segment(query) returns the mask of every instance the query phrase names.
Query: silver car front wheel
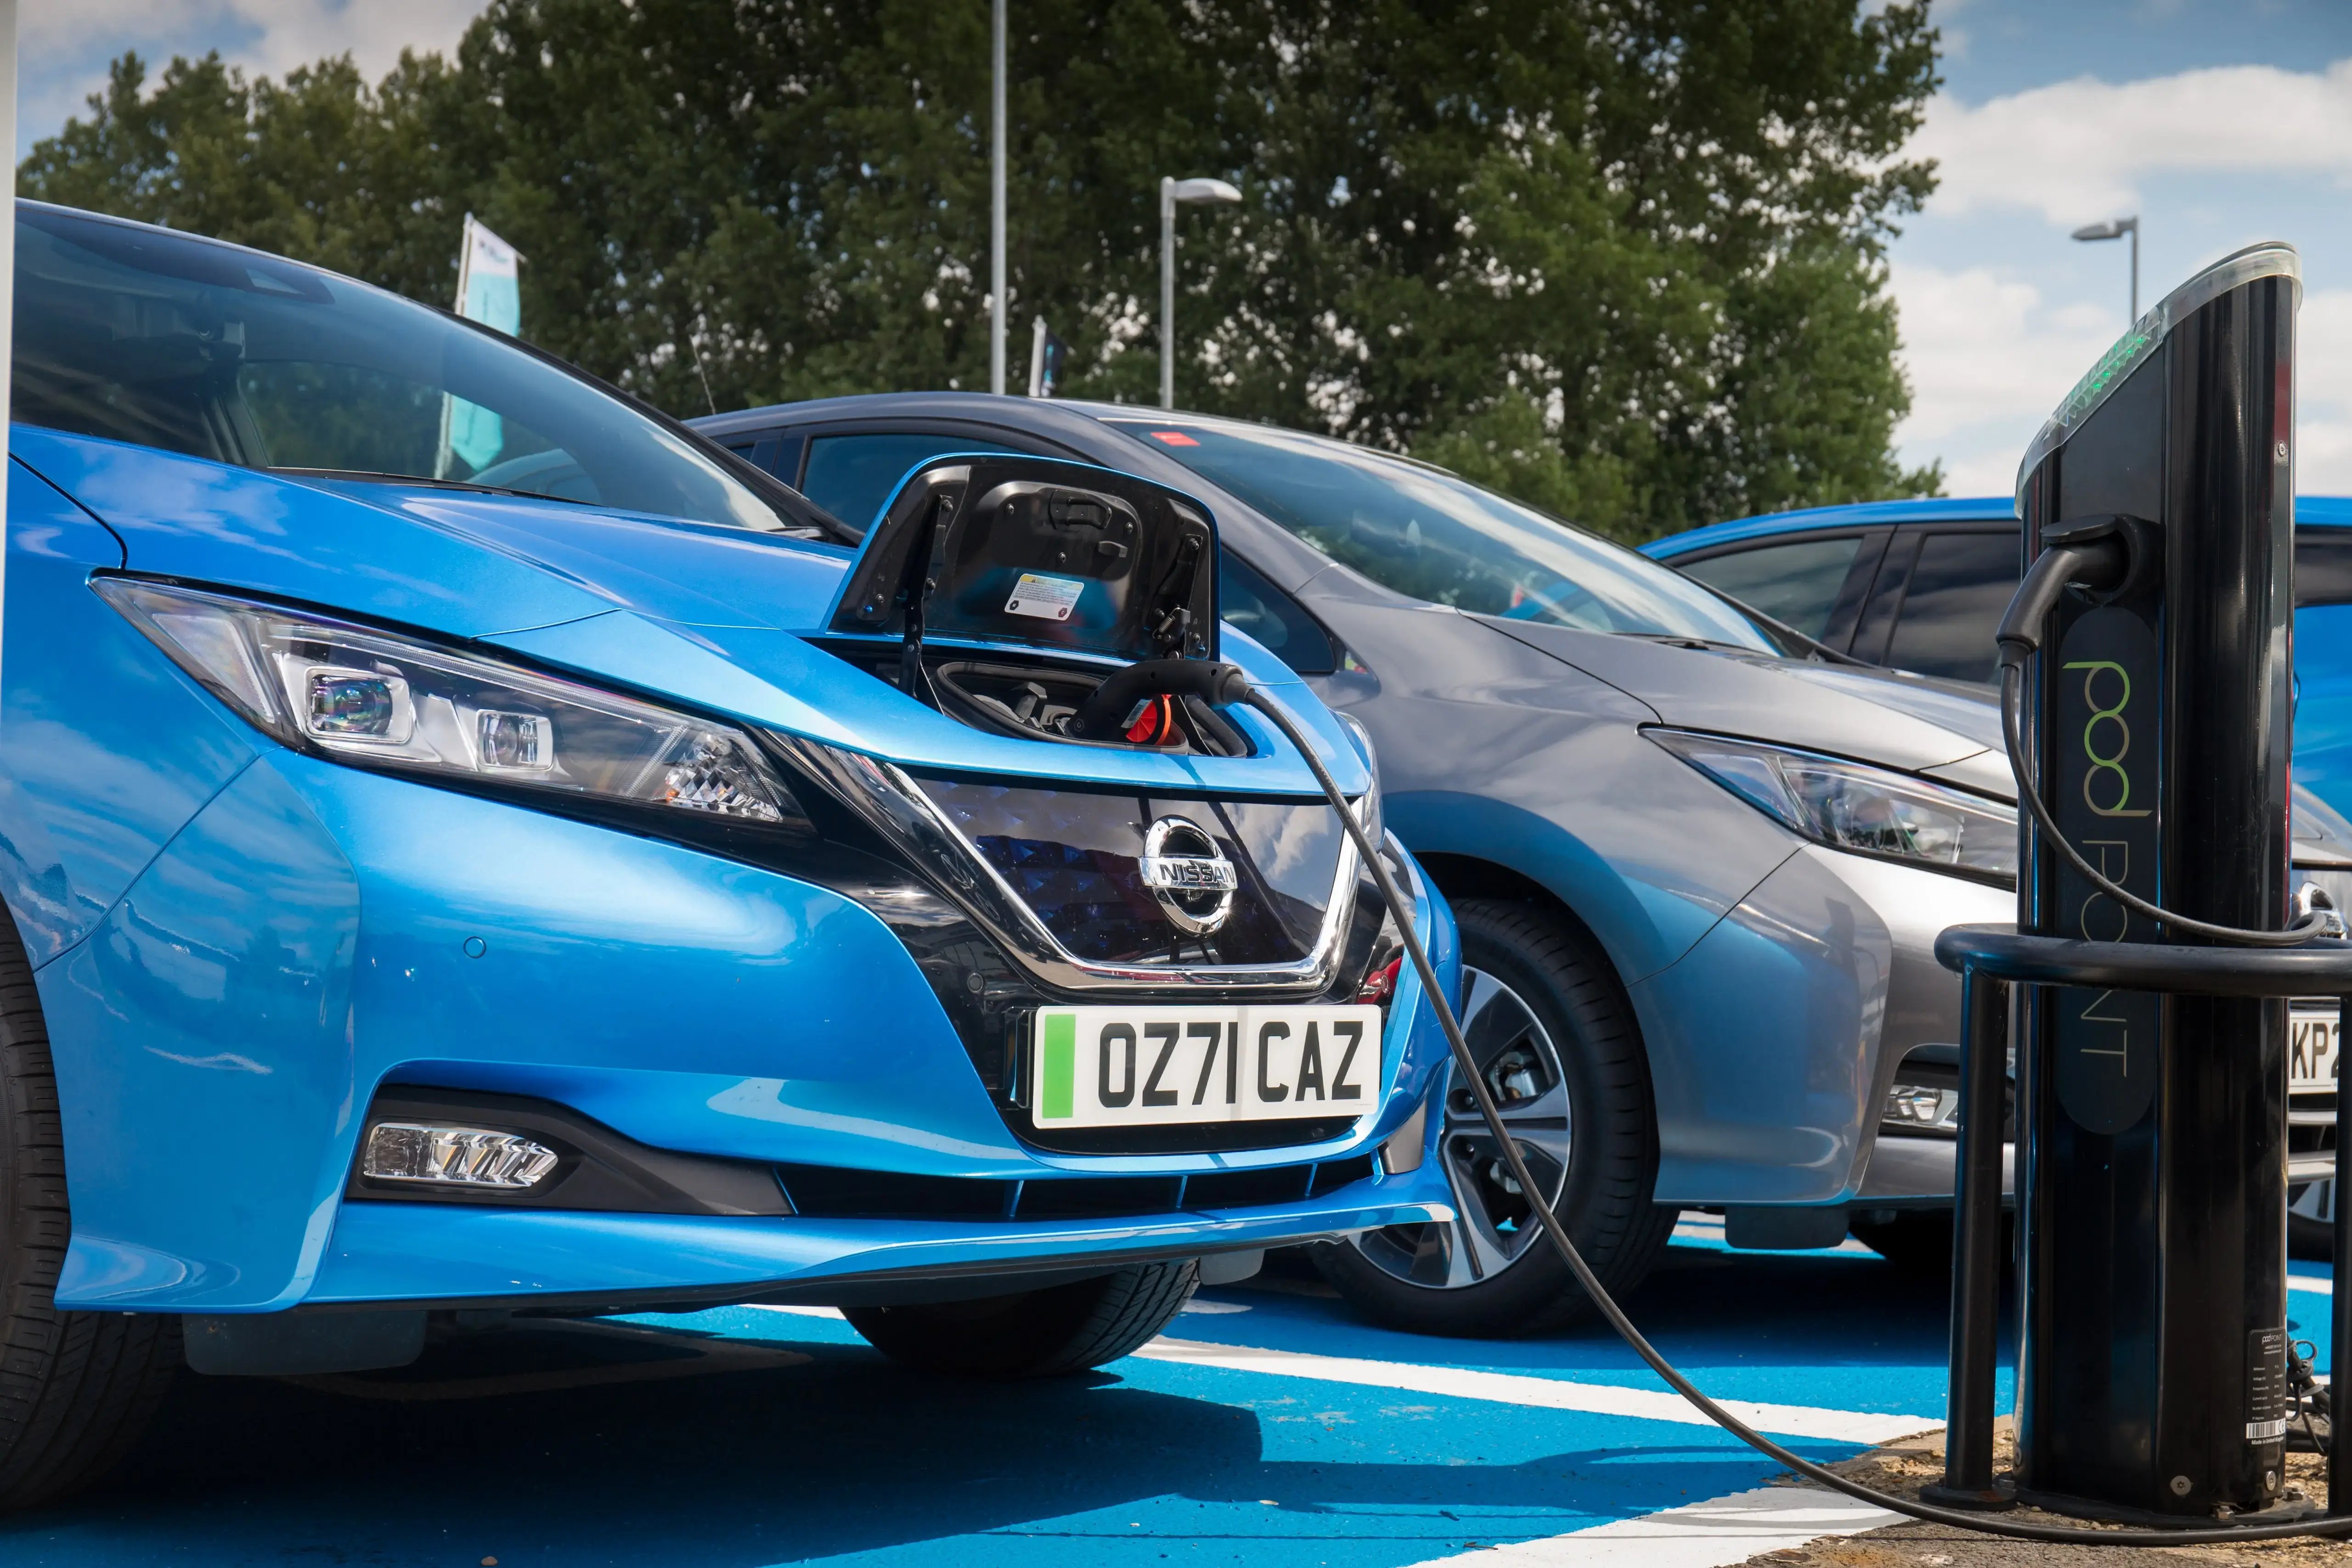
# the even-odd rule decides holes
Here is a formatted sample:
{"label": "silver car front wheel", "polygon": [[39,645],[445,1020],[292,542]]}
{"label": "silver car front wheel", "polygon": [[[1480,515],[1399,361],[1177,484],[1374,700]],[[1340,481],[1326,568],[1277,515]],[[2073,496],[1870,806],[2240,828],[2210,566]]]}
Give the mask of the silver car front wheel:
{"label": "silver car front wheel", "polygon": [[[1497,1277],[1542,1239],[1528,1198],[1507,1167],[1467,1087],[1449,1082],[1437,1153],[1452,1190],[1458,1216],[1451,1223],[1391,1227],[1364,1235],[1356,1243],[1368,1261],[1397,1278],[1424,1288],[1458,1289]],[[1534,1011],[1510,985],[1488,972],[1465,968],[1461,1023],[1490,1091],[1546,1201],[1556,1205],[1567,1181],[1573,1113],[1557,1046]]]}
{"label": "silver car front wheel", "polygon": [[[1653,1205],[1657,1149],[1647,1067],[1630,1005],[1613,972],[1582,929],[1558,911],[1527,901],[1465,898],[1455,904],[1465,971],[1462,1016],[1467,1045],[1540,1191],[1612,1294],[1629,1289],[1649,1270],[1671,1233],[1674,1213]],[[1375,1320],[1416,1331],[1466,1336],[1538,1331],[1580,1316],[1590,1305],[1562,1260],[1543,1239],[1529,1197],[1512,1178],[1465,1083],[1448,1082],[1434,1153],[1451,1190],[1455,1217],[1448,1223],[1391,1227],[1315,1249],[1318,1266],[1351,1302]]]}

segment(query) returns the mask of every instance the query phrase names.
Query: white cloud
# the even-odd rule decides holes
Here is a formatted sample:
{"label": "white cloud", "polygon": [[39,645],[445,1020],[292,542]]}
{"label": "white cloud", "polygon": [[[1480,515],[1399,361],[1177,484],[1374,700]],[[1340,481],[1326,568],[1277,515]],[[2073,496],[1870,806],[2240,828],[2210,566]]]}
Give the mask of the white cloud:
{"label": "white cloud", "polygon": [[56,132],[67,117],[82,113],[85,96],[104,87],[106,63],[126,50],[136,49],[150,67],[150,82],[174,53],[198,57],[212,49],[247,72],[277,76],[294,67],[348,52],[372,79],[394,65],[403,47],[449,52],[486,0],[177,0],[167,5],[153,0],[34,0],[19,11],[19,141],[25,143]]}
{"label": "white cloud", "polygon": [[[1892,288],[1901,312],[1905,363],[1914,383],[1914,408],[1896,433],[1906,463],[1944,460],[1949,494],[1998,495],[2010,493],[2023,450],[2046,416],[2114,339],[2119,313],[2107,306],[2045,301],[2033,286],[1979,267],[1956,271],[1898,262],[1892,269]],[[2352,494],[2352,289],[2307,294],[2298,321],[2297,363],[2298,424],[2297,488],[2307,494]]]}
{"label": "white cloud", "polygon": [[2308,73],[2262,66],[2221,67],[2111,85],[2087,77],[2018,92],[1971,107],[1944,95],[1935,99],[1905,156],[1937,158],[1942,176],[1933,208],[1948,215],[2007,205],[2036,210],[2053,224],[2074,226],[2137,208],[2139,177],[2164,173],[2316,173],[2352,177],[2352,58]]}
{"label": "white cloud", "polygon": [[2306,494],[2352,495],[2352,289],[2308,293],[2299,317],[2297,349],[2297,429],[2296,485]]}
{"label": "white cloud", "polygon": [[121,38],[110,53],[135,47],[149,55],[148,38],[215,38],[231,62],[272,75],[320,58],[351,52],[363,70],[378,75],[395,62],[402,47],[446,50],[454,46],[467,23],[483,8],[484,0],[186,0],[160,15],[153,0],[37,0],[22,13],[20,48],[32,57],[69,48],[85,53],[95,38]]}
{"label": "white cloud", "polygon": [[1900,312],[1904,361],[1914,388],[1914,407],[1896,433],[1907,463],[1940,457],[1947,468],[1947,489],[1955,495],[1999,495],[2011,489],[2017,463],[2042,421],[2117,333],[2121,311],[2085,303],[2048,304],[2034,286],[1979,267],[1952,271],[1897,260],[1891,268],[1891,287]]}

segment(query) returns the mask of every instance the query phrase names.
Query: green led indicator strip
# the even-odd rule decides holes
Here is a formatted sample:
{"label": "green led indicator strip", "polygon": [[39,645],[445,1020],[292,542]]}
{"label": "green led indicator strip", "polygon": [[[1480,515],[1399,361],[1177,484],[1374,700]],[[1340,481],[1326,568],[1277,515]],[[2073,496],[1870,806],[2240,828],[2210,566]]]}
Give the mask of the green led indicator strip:
{"label": "green led indicator strip", "polygon": [[1047,1013],[1041,1015],[1041,1085],[1038,1115],[1040,1120],[1070,1119],[1074,1114],[1074,1091],[1076,1048],[1076,1017],[1069,1013]]}

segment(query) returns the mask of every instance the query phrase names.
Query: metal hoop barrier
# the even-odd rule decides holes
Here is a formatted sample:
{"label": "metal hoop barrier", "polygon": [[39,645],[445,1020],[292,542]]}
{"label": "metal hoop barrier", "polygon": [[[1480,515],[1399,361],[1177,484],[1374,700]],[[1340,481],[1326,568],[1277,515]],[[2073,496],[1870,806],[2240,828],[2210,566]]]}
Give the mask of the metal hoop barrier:
{"label": "metal hoop barrier", "polygon": [[[2290,949],[2229,948],[2146,942],[2101,942],[2019,933],[2010,925],[1965,925],[1945,929],[1934,943],[1937,962],[1962,976],[1962,1029],[1946,1469],[1943,1485],[1927,1489],[1934,1501],[1948,1507],[2005,1508],[2013,1500],[1994,1488],[1993,1450],[2004,1138],[2002,1132],[2011,984],[2091,986],[2179,995],[2258,999],[2335,995],[2352,1021],[2352,942],[2318,942]],[[2352,1256],[2352,1141],[2339,1135],[2336,1144],[2335,1256]],[[2352,1515],[2352,1444],[2330,1442],[2326,1466],[2331,1516]],[[2352,1289],[2338,1289],[2332,1298],[2330,1366],[2352,1370]]]}

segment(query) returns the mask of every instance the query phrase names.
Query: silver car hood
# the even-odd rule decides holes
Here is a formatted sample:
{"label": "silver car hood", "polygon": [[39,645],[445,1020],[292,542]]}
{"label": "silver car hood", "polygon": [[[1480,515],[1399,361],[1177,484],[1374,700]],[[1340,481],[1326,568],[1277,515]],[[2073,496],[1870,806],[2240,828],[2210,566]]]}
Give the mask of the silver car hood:
{"label": "silver car hood", "polygon": [[[1475,616],[1503,634],[1539,649],[1643,701],[1666,724],[1845,756],[1935,777],[2013,803],[2017,785],[2004,752],[1998,700],[1985,689],[1874,668],[1780,659],[1741,650]],[[2293,855],[2297,865],[2352,868],[2352,822],[2299,785],[2293,790]]]}
{"label": "silver car hood", "polygon": [[1474,616],[1498,632],[1552,656],[1645,703],[1665,724],[1721,734],[1745,736],[1917,772],[1948,768],[2000,747],[1997,707],[1967,689],[1864,668],[1801,662],[1712,645],[1591,632],[1488,616]]}

